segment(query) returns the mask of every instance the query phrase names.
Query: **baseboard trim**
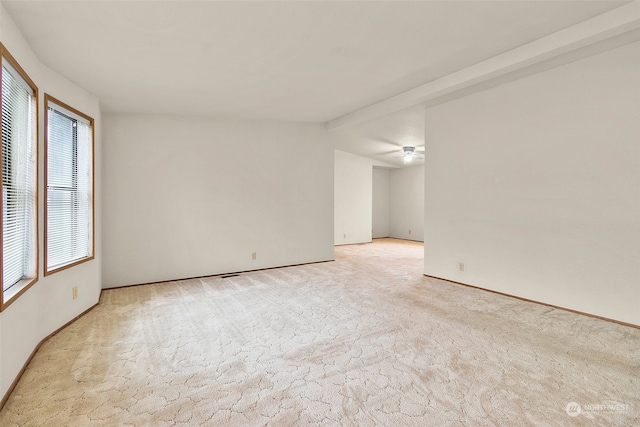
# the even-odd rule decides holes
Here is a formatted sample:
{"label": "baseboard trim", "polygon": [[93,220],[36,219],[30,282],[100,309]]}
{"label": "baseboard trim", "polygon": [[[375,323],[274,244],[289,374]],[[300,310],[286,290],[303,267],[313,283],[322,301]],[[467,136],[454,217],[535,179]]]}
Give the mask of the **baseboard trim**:
{"label": "baseboard trim", "polygon": [[303,263],[263,268],[248,270],[228,272],[223,273],[198,276],[157,281],[125,285],[103,288],[102,291],[118,289],[155,284],[160,284],[173,282],[199,279],[221,277],[225,276],[238,275],[248,273],[277,269],[324,263],[336,261],[333,259],[328,260],[318,261]]}
{"label": "baseboard trim", "polygon": [[504,296],[516,299],[523,301],[545,306],[593,318],[637,329],[640,329],[640,325],[625,322],[593,314],[572,309],[547,303],[526,298],[506,293],[472,285],[443,278],[426,274],[423,275],[426,277],[441,280],[451,283],[468,287]]}
{"label": "baseboard trim", "polygon": [[372,243],[377,240],[381,240],[385,239],[390,240],[395,240],[403,242],[408,242],[425,244],[423,240],[417,240],[407,239],[395,237],[377,237],[372,239],[371,241],[357,242],[352,243],[334,244],[334,247],[364,245],[371,243]]}
{"label": "baseboard trim", "polygon": [[387,239],[403,241],[419,243],[425,244],[423,240],[418,240],[405,238],[393,237],[382,237],[378,238],[374,238],[374,240],[379,239]]}
{"label": "baseboard trim", "polygon": [[28,366],[37,353],[41,346],[52,337],[65,328],[74,322],[78,319],[86,314],[98,305],[100,304],[98,302],[72,319],[56,330],[44,338],[37,344],[12,383],[9,387],[5,394],[0,402],[0,411],[3,409],[10,396],[19,382],[21,378],[26,370]]}

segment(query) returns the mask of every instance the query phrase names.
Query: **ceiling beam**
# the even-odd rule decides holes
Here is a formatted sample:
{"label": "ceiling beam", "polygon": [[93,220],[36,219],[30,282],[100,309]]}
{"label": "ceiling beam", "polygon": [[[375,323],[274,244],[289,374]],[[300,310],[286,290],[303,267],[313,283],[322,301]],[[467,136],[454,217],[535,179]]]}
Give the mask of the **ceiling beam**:
{"label": "ceiling beam", "polygon": [[437,98],[450,99],[459,93],[460,97],[475,87],[486,86],[487,82],[509,75],[516,77],[524,75],[518,72],[561,56],[610,39],[629,33],[634,40],[640,39],[640,1],[635,1],[590,19],[501,54],[415,88],[330,121],[326,123],[327,129],[332,131],[366,122],[411,107],[422,104],[433,104]]}

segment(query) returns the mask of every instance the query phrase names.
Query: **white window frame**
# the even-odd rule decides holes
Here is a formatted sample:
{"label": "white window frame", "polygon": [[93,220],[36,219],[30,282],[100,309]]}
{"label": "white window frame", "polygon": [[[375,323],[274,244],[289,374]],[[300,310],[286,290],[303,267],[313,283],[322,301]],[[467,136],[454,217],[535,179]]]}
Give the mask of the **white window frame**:
{"label": "white window frame", "polygon": [[[46,93],[45,96],[44,116],[45,122],[45,221],[44,272],[45,276],[58,272],[85,262],[94,259],[95,241],[94,212],[95,208],[94,197],[94,152],[95,126],[94,119]],[[89,151],[87,157],[89,164],[83,166],[89,168],[89,172],[83,168],[79,161],[79,149],[71,149],[74,179],[74,186],[66,188],[72,191],[79,197],[85,197],[88,202],[88,212],[84,211],[76,204],[76,208],[73,212],[75,217],[80,218],[68,227],[76,227],[67,243],[70,247],[78,244],[86,248],[86,252],[72,251],[71,258],[63,260],[51,265],[50,254],[55,249],[49,244],[52,233],[50,229],[50,221],[53,215],[49,210],[50,206],[49,195],[57,190],[50,186],[50,156],[55,154],[50,152],[50,145],[49,140],[51,136],[49,128],[50,108],[56,111],[52,114],[60,114],[68,118],[76,124],[76,131],[80,125],[88,125],[90,129],[90,142],[82,141],[77,138],[75,144],[89,144],[83,148]],[[78,184],[77,174],[81,172],[88,173],[90,182],[85,186],[89,194],[83,194]],[[73,145],[73,139],[68,142]]]}
{"label": "white window frame", "polygon": [[[23,259],[22,278],[7,285],[5,281],[5,265],[7,258],[5,243],[5,213],[9,211],[4,181],[0,182],[3,213],[0,217],[0,251],[2,255],[0,259],[0,311],[4,310],[38,280],[38,164],[38,88],[6,48],[0,42],[0,69],[2,81],[8,77],[4,74],[7,73],[30,93],[27,112],[31,115],[29,125],[26,130],[25,140],[13,141],[11,146],[22,149],[19,155],[26,156],[27,169],[31,169],[31,176],[27,175],[18,187],[25,190],[21,195],[25,201],[23,248],[24,252],[19,256]],[[5,158],[4,148],[3,153],[0,157],[0,165],[4,165],[9,160]],[[0,134],[4,140],[4,131],[0,128]],[[3,111],[5,107],[0,98],[0,103]]]}

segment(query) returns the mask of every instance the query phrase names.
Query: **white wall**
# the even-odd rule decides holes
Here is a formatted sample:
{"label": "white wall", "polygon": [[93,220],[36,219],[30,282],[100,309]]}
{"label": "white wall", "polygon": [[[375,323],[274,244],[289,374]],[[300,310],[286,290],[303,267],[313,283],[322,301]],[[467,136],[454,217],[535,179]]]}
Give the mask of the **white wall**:
{"label": "white wall", "polygon": [[[104,114],[104,201],[105,210],[103,287],[110,287],[249,270],[333,259],[333,149],[323,125],[230,121],[184,117]],[[252,260],[253,251],[258,255]]]}
{"label": "white wall", "polygon": [[334,241],[335,245],[372,242],[372,176],[373,160],[353,154],[335,150],[334,183],[334,197],[335,201],[334,218]]}
{"label": "white wall", "polygon": [[[547,303],[640,325],[640,94],[640,43],[629,45],[426,110],[425,225],[425,273]],[[458,261],[465,262],[465,272],[458,271]]]}
{"label": "white wall", "polygon": [[424,239],[424,166],[416,166],[404,168],[393,168],[383,163],[364,157],[336,150],[335,159],[335,245],[371,242],[372,238],[389,237],[420,241]]}
{"label": "white wall", "polygon": [[389,164],[335,149],[334,161],[334,239],[335,245],[372,242],[373,195],[373,166],[379,166],[389,168],[395,167]]}
{"label": "white wall", "polygon": [[372,196],[372,237],[375,238],[389,237],[390,235],[390,173],[390,169],[373,167],[372,185],[373,189]]}
{"label": "white wall", "polygon": [[[101,219],[101,170],[100,166],[101,152],[101,114],[98,99],[46,67],[39,62],[4,9],[0,7],[0,40],[36,84],[39,90],[38,106],[39,110],[39,211],[38,215],[39,227],[39,281],[0,314],[0,399],[5,394],[38,343],[52,332],[98,302],[101,288],[100,282],[101,268],[101,235],[100,231]],[[94,118],[95,122],[95,232],[95,259],[46,277],[43,276],[44,214],[44,125],[43,117],[45,92]],[[72,300],[72,290],[74,286],[78,286],[78,299]]]}
{"label": "white wall", "polygon": [[419,241],[424,241],[424,165],[419,165],[390,171],[390,236],[395,238]]}

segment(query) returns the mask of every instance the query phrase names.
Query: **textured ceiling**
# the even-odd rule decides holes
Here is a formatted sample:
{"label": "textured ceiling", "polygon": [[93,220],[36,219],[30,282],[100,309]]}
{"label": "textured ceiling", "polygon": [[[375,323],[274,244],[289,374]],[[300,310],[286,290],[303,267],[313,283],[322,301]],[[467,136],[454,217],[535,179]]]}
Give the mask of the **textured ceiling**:
{"label": "textured ceiling", "polygon": [[[193,115],[268,120],[326,122],[459,70],[615,8],[625,3],[610,1],[416,1],[359,2],[332,1],[254,2],[186,1],[2,1],[4,6],[41,62],[100,98],[103,111]],[[396,123],[374,124],[343,132],[344,140],[356,138],[392,142],[401,146],[401,140],[424,134],[414,115],[407,119],[396,113]],[[370,149],[384,150],[380,144]]]}

